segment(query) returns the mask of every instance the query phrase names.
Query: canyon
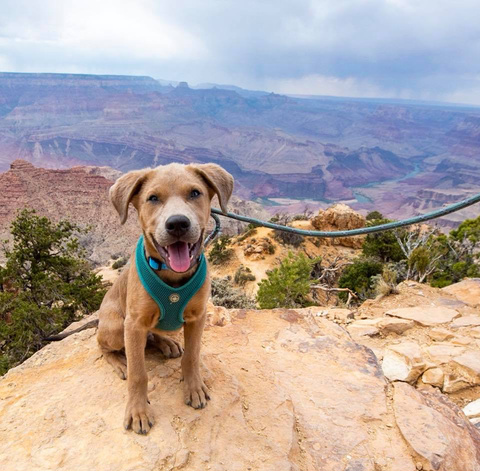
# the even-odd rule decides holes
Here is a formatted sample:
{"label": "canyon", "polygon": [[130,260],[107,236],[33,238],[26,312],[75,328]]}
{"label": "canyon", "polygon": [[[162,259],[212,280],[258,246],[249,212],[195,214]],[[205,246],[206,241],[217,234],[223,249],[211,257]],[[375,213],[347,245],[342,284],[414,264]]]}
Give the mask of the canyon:
{"label": "canyon", "polygon": [[[24,159],[39,167],[64,169],[77,166],[108,166],[120,171],[175,162],[215,162],[230,171],[236,179],[236,195],[244,199],[260,201],[270,213],[282,210],[296,211],[309,205],[313,209],[323,208],[334,202],[345,202],[358,210],[379,209],[390,217],[404,217],[425,212],[435,207],[457,201],[475,192],[480,172],[480,108],[375,100],[335,99],[327,97],[292,97],[269,93],[215,87],[191,89],[184,81],[175,86],[149,77],[95,75],[0,73],[0,170],[6,171],[15,159]],[[476,210],[466,210],[457,216],[450,216],[440,221],[444,226],[453,227],[462,219],[474,215]]]}

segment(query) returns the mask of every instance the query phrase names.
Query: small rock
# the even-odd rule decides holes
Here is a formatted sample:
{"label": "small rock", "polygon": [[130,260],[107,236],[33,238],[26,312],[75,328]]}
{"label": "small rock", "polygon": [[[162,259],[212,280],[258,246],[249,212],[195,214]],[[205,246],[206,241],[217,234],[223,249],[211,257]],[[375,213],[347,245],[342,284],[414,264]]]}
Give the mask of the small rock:
{"label": "small rock", "polygon": [[452,362],[459,371],[464,378],[469,382],[475,385],[480,384],[480,353],[477,351],[468,351],[461,355],[454,358]]}
{"label": "small rock", "polygon": [[465,346],[470,344],[474,341],[471,338],[463,336],[460,336],[453,338],[451,341],[452,344],[455,345]]}
{"label": "small rock", "polygon": [[398,334],[402,334],[406,331],[414,327],[415,323],[413,321],[406,319],[402,319],[385,317],[380,320],[377,325],[382,333],[390,333],[392,332]]}
{"label": "small rock", "polygon": [[442,391],[448,393],[452,393],[460,391],[471,386],[465,379],[455,374],[446,374],[444,379],[444,383]]}
{"label": "small rock", "polygon": [[332,309],[328,311],[327,317],[331,319],[340,320],[338,321],[346,322],[347,320],[354,319],[354,314],[351,310],[347,309],[344,309],[338,308],[336,309]]}
{"label": "small rock", "polygon": [[433,386],[442,387],[444,383],[444,374],[442,369],[437,367],[426,370],[423,374],[422,379],[423,383],[432,385]]}
{"label": "small rock", "polygon": [[405,319],[409,319],[423,326],[429,326],[448,323],[461,315],[456,310],[445,307],[440,307],[430,306],[420,306],[409,308],[402,308],[390,310],[386,312],[386,315]]}
{"label": "small rock", "polygon": [[386,348],[382,364],[382,368],[385,375],[390,381],[402,381],[411,383],[415,382],[418,378],[425,370],[427,366],[424,360],[419,345],[413,342],[406,342],[396,345],[392,345]]}
{"label": "small rock", "polygon": [[469,335],[475,338],[476,339],[480,339],[480,327],[476,327],[471,329],[470,328]]}
{"label": "small rock", "polygon": [[480,326],[480,316],[475,315],[472,315],[468,316],[460,317],[456,319],[451,323],[451,327],[452,329],[456,329],[464,327],[473,327]]}
{"label": "small rock", "polygon": [[480,417],[480,399],[477,399],[477,400],[470,403],[466,406],[463,409],[463,411],[467,417],[472,418]]}
{"label": "small rock", "polygon": [[371,337],[379,335],[380,331],[377,327],[378,319],[362,319],[354,322],[350,324],[347,328],[351,335],[355,337],[367,336]]}
{"label": "small rock", "polygon": [[460,355],[465,351],[465,347],[451,345],[447,344],[439,344],[437,345],[433,345],[425,348],[425,350],[431,358],[436,364],[444,364],[449,363],[452,358],[458,355]]}
{"label": "small rock", "polygon": [[442,342],[446,340],[448,340],[454,337],[454,335],[448,330],[444,328],[432,328],[428,333],[429,336],[432,340]]}

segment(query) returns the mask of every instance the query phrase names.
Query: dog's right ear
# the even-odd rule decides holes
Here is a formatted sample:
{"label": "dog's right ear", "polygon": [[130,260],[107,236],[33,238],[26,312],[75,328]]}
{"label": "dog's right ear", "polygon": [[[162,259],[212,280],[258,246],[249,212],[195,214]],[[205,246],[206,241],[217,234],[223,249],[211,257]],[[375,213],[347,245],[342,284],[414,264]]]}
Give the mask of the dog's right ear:
{"label": "dog's right ear", "polygon": [[109,191],[110,200],[118,213],[122,224],[126,222],[128,215],[128,208],[132,199],[140,190],[142,185],[145,181],[150,170],[151,169],[144,169],[129,172],[118,179]]}

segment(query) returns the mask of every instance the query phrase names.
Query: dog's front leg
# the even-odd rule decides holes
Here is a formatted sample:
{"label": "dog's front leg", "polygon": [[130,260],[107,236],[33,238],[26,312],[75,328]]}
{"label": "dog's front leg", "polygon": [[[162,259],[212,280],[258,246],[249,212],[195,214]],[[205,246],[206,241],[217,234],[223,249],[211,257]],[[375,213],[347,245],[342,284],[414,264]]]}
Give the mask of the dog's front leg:
{"label": "dog's front leg", "polygon": [[200,368],[200,358],[201,338],[205,323],[206,311],[201,317],[193,321],[187,322],[184,325],[185,349],[181,364],[184,381],[184,399],[186,404],[191,406],[196,409],[204,408],[207,404],[207,400],[210,400],[209,392],[201,377]]}
{"label": "dog's front leg", "polygon": [[147,331],[145,327],[127,315],[125,323],[125,346],[127,362],[128,401],[125,413],[124,424],[125,429],[132,428],[135,433],[142,434],[146,434],[154,424],[154,417],[148,402],[147,392],[148,380],[145,364],[145,350],[147,335]]}

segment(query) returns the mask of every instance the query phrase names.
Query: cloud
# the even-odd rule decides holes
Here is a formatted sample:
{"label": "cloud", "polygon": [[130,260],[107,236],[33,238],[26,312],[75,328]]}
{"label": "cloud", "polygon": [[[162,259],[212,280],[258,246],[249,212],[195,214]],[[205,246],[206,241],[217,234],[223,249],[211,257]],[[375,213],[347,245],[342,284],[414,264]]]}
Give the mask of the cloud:
{"label": "cloud", "polygon": [[339,0],[201,0],[156,1],[152,0],[63,0],[4,0],[0,22],[0,54],[9,66],[21,71],[68,71],[72,72],[146,74],[159,78],[200,82],[231,83],[246,87],[274,89],[286,93],[296,93],[300,90],[320,90],[315,93],[369,96],[374,93],[382,96],[441,99],[463,96],[466,100],[480,85],[480,29],[478,25],[480,6],[477,0]]}

